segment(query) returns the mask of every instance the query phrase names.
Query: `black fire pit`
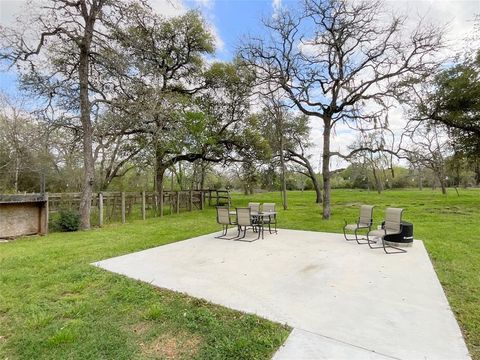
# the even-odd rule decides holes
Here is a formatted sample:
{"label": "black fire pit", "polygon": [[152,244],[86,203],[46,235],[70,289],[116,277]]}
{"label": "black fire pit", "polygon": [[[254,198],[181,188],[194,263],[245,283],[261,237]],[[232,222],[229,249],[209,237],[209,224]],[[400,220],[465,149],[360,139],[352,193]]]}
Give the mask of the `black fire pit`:
{"label": "black fire pit", "polygon": [[402,221],[401,224],[401,232],[397,234],[391,234],[384,237],[385,242],[389,245],[398,246],[413,246],[413,224],[408,222]]}

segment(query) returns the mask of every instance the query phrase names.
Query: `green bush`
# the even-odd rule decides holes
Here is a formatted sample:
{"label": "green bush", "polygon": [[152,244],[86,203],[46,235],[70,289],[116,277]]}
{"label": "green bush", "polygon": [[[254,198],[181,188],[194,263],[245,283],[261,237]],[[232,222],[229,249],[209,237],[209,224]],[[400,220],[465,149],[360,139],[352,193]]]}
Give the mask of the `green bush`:
{"label": "green bush", "polygon": [[63,231],[67,232],[76,231],[79,229],[80,223],[80,216],[77,212],[70,210],[62,210],[59,215],[58,222],[58,227]]}

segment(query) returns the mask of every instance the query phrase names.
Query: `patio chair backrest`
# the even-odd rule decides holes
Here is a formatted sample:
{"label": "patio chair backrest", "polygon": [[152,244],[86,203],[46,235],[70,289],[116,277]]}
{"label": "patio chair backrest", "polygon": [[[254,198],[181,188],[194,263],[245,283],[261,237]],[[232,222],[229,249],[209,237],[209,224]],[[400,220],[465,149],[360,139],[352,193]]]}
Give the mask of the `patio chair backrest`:
{"label": "patio chair backrest", "polygon": [[386,209],[385,218],[385,229],[396,232],[400,232],[400,231],[403,209],[399,208],[388,208]]}
{"label": "patio chair backrest", "polygon": [[251,218],[251,209],[249,208],[237,208],[236,210],[237,224],[239,226],[248,226],[252,225]]}
{"label": "patio chair backrest", "polygon": [[274,212],[275,210],[275,203],[264,203],[263,206],[263,212]]}
{"label": "patio chair backrest", "polygon": [[250,208],[252,212],[260,212],[260,203],[254,202],[250,202],[249,204],[248,202],[248,207]]}
{"label": "patio chair backrest", "polygon": [[374,206],[368,205],[361,205],[360,210],[359,223],[362,224],[371,225],[373,221],[373,210]]}
{"label": "patio chair backrest", "polygon": [[217,221],[218,223],[223,225],[227,225],[230,223],[229,212],[229,207],[219,206],[217,208]]}

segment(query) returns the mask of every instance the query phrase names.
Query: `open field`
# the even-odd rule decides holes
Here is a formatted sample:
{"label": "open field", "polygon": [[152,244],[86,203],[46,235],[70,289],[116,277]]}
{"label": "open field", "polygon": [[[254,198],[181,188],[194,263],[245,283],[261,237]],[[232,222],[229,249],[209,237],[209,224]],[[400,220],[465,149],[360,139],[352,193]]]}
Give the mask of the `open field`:
{"label": "open field", "polygon": [[[220,229],[215,223],[214,208],[201,212],[185,213],[154,219],[133,221],[125,225],[110,225],[102,229],[75,233],[55,233],[43,238],[31,238],[0,244],[0,358],[92,358],[106,358],[115,359],[163,357],[217,359],[267,359],[286,338],[290,330],[283,326],[194,299],[187,296],[156,288],[89,266],[91,262],[204,234]],[[340,232],[344,218],[356,219],[358,203],[376,204],[375,220],[381,221],[385,206],[405,207],[404,219],[415,224],[415,238],[424,240],[452,307],[466,335],[467,343],[474,359],[480,360],[480,202],[480,190],[460,190],[459,198],[452,190],[447,196],[428,190],[388,191],[380,195],[373,192],[353,190],[337,190],[332,193],[333,207],[332,221],[322,221],[319,206],[313,203],[314,194],[310,192],[289,193],[289,210],[279,212],[280,227],[298,229]],[[280,205],[280,195],[276,193],[265,193],[252,196],[233,195],[233,206],[241,206],[252,200],[263,202],[274,201]]]}

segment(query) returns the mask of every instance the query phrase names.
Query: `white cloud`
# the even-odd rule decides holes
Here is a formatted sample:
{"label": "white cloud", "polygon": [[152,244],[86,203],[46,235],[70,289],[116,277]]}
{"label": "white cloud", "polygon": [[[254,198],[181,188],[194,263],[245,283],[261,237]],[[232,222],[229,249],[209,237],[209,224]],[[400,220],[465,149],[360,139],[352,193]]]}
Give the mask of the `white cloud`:
{"label": "white cloud", "polygon": [[27,0],[0,0],[0,25],[5,26],[11,26],[15,22],[17,17],[22,14],[26,12],[27,8]]}
{"label": "white cloud", "polygon": [[448,55],[458,51],[465,47],[465,39],[472,34],[474,27],[474,16],[480,14],[480,1],[476,0],[405,0],[401,1],[389,0],[387,4],[395,14],[403,14],[408,15],[412,27],[420,18],[424,22],[448,27],[445,39],[448,47],[446,54]]}
{"label": "white cloud", "polygon": [[211,22],[207,22],[207,25],[214,38],[216,51],[218,51],[223,52],[225,49],[225,44],[220,35],[218,30],[215,25]]}
{"label": "white cloud", "polygon": [[156,13],[162,16],[168,17],[172,17],[177,16],[184,14],[187,10],[184,5],[182,1],[178,0],[149,0],[150,5]]}
{"label": "white cloud", "polygon": [[214,4],[214,0],[193,0],[194,3],[198,6],[202,8],[212,8]]}
{"label": "white cloud", "polygon": [[[39,5],[46,2],[43,0],[33,1],[31,6],[28,0],[0,0],[0,24],[4,26],[12,25],[18,16],[24,14],[26,9],[35,10],[31,8]],[[148,2],[155,12],[163,16],[168,17],[177,16],[185,13],[187,9],[181,0],[149,0]],[[198,0],[205,3],[211,2],[211,0]]]}
{"label": "white cloud", "polygon": [[276,17],[278,13],[281,9],[282,5],[282,0],[272,0],[273,16],[274,17]]}

